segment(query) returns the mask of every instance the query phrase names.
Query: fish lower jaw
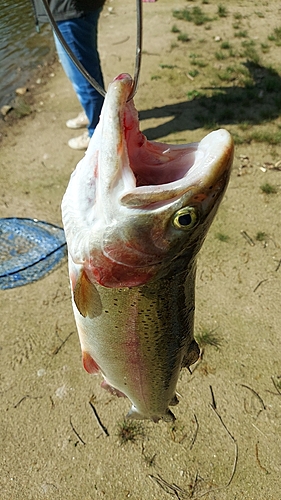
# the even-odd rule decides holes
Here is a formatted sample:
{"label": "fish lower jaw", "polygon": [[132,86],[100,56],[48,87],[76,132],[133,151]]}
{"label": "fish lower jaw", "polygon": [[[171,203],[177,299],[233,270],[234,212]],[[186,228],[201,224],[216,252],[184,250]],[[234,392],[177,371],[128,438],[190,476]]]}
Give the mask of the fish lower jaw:
{"label": "fish lower jaw", "polygon": [[154,423],[158,423],[161,419],[162,420],[166,422],[174,422],[176,419],[174,415],[171,411],[171,410],[167,408],[165,413],[162,415],[150,415],[144,414],[138,411],[136,407],[133,404],[130,410],[126,416],[126,418],[130,419],[141,420],[150,420],[154,422]]}

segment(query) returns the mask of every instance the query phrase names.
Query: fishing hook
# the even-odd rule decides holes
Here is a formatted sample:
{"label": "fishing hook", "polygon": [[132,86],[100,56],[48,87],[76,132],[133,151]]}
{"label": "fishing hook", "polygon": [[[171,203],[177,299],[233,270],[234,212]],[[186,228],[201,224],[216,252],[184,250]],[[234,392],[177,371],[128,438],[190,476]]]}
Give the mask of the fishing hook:
{"label": "fishing hook", "polygon": [[[80,62],[74,54],[65,40],[59,29],[55,20],[51,12],[48,4],[48,0],[42,0],[43,3],[52,28],[60,42],[63,47],[70,58],[77,68],[81,73],[94,88],[105,98],[106,92],[92,76],[88,72]],[[131,100],[135,95],[137,90],[140,72],[141,63],[142,47],[142,0],[136,0],[137,20],[136,54],[135,59],[135,65],[134,78],[132,88],[128,98],[127,102]]]}

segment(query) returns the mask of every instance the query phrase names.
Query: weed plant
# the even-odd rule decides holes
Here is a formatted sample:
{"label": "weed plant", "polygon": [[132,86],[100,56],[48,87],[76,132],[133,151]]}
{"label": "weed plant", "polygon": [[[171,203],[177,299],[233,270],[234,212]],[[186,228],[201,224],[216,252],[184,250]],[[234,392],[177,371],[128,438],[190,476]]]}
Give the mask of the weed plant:
{"label": "weed plant", "polygon": [[215,234],[215,238],[222,242],[226,242],[230,240],[229,236],[224,233],[218,232]]}
{"label": "weed plant", "polygon": [[210,331],[207,329],[203,329],[202,332],[201,332],[196,335],[196,339],[198,343],[201,348],[203,347],[210,346],[214,347],[217,349],[219,349],[222,343],[220,337],[213,332],[215,332],[214,330]]}
{"label": "weed plant", "polygon": [[191,9],[186,9],[188,8],[174,10],[173,12],[173,16],[177,19],[192,22],[196,25],[198,26],[203,24],[212,20],[211,18],[204,14],[200,7],[196,6],[195,6]]}
{"label": "weed plant", "polygon": [[218,10],[217,12],[219,17],[227,17],[228,13],[227,14],[227,9],[224,5],[220,5],[218,6]]}
{"label": "weed plant", "polygon": [[126,444],[129,442],[136,442],[138,438],[140,438],[144,437],[144,429],[141,423],[133,421],[134,420],[124,420],[123,422],[119,423],[118,428],[117,435],[121,444],[122,445]]}
{"label": "weed plant", "polygon": [[268,183],[266,183],[262,185],[261,184],[260,189],[261,189],[263,193],[268,194],[273,194],[277,193],[277,191],[276,187]]}

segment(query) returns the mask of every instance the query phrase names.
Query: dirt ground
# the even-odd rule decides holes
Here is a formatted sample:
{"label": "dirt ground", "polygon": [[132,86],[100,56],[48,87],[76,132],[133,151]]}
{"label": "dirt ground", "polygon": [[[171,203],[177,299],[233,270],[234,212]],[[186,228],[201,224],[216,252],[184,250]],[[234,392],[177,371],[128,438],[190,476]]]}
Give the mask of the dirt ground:
{"label": "dirt ground", "polygon": [[[221,500],[281,500],[281,366],[280,339],[281,312],[280,301],[281,260],[280,185],[280,48],[278,34],[279,2],[228,1],[224,6],[212,1],[159,0],[155,3],[144,3],[144,50],[140,84],[135,102],[140,112],[142,130],[152,139],[175,143],[185,143],[200,140],[211,129],[225,127],[233,134],[236,144],[234,164],[229,188],[199,257],[196,291],[196,334],[203,350],[203,357],[190,374],[183,370],[177,387],[182,399],[175,409],[176,424],[144,422],[131,429],[125,429],[124,417],[130,406],[127,400],[115,398],[100,388],[101,378],[88,375],[82,367],[80,348],[71,307],[66,261],[47,277],[30,285],[0,292],[1,308],[1,426],[1,500],[75,499],[144,500],[203,498]],[[29,91],[1,123],[0,217],[30,217],[61,225],[60,203],[70,175],[82,154],[68,148],[67,140],[74,135],[64,124],[80,110],[72,89],[59,64],[46,65],[28,84]],[[133,72],[135,45],[135,2],[112,1],[106,4],[100,19],[99,45],[106,85],[120,72]],[[195,15],[194,6],[210,17],[202,22],[185,21],[173,16],[172,9],[187,9]],[[99,426],[90,399],[104,427]]]}

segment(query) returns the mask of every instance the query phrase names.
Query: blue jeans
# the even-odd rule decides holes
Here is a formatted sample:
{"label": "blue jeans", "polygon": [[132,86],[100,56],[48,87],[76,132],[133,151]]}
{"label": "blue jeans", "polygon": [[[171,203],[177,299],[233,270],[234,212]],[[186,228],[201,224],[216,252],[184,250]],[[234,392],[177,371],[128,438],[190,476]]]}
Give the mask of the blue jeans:
{"label": "blue jeans", "polygon": [[[99,16],[101,9],[98,9],[80,18],[57,22],[58,27],[65,40],[77,58],[92,77],[104,88],[104,84],[97,47],[97,28]],[[57,51],[60,61],[67,76],[71,82],[75,92],[88,118],[89,122],[88,129],[90,138],[92,136],[98,122],[104,98],[92,86],[80,72],[76,67],[67,54],[56,36],[54,34]]]}

